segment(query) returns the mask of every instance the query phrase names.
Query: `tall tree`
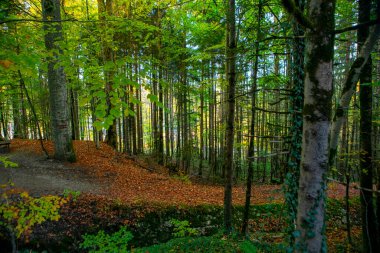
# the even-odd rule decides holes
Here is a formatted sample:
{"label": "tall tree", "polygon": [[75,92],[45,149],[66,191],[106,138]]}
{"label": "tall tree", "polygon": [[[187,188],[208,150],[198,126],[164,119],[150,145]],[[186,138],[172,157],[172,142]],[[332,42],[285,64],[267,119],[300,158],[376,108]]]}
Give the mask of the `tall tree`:
{"label": "tall tree", "polygon": [[[360,102],[360,187],[368,189],[372,189],[373,179],[372,146],[372,88],[371,84],[372,80],[372,61],[371,56],[369,56],[367,62],[363,67],[360,74],[360,92],[359,96]],[[360,195],[361,205],[362,231],[363,239],[363,252],[375,252],[378,247],[377,243],[378,237],[375,219],[374,203],[373,194],[371,191],[363,190]],[[362,23],[370,21],[371,9],[371,0],[359,0],[359,11],[358,22]],[[357,35],[358,49],[360,50],[365,42],[369,35],[369,27],[362,27],[358,30]]]}
{"label": "tall tree", "polygon": [[107,108],[106,115],[110,118],[112,123],[108,125],[106,140],[107,144],[111,146],[116,149],[117,147],[117,139],[116,118],[114,115],[118,109],[113,105],[112,100],[114,96],[113,87],[114,78],[115,74],[113,69],[109,67],[113,65],[115,54],[112,47],[113,35],[113,31],[110,25],[106,21],[109,16],[113,15],[113,0],[98,0],[98,11],[102,34],[102,55],[104,67],[105,80],[106,86],[105,84],[106,100]]}
{"label": "tall tree", "polygon": [[[291,143],[286,178],[286,202],[289,212],[290,230],[290,242],[291,246],[294,246],[294,225],[296,221],[297,211],[298,186],[301,155],[302,131],[302,114],[304,95],[303,96],[304,88],[304,50],[305,52],[304,29],[297,21],[293,19],[292,24],[295,38],[292,43],[292,56],[291,69],[292,75],[293,93],[291,97],[291,109],[292,115],[291,136]],[[301,12],[304,12],[305,0],[296,0],[295,3]]]}
{"label": "tall tree", "polygon": [[42,5],[45,36],[45,45],[49,56],[47,57],[48,67],[48,79],[50,108],[53,133],[53,138],[55,150],[54,157],[59,160],[75,161],[76,159],[72,143],[71,136],[69,110],[67,100],[68,99],[64,69],[60,64],[59,56],[63,53],[59,45],[63,38],[62,32],[60,8],[60,0],[42,0]]}
{"label": "tall tree", "polygon": [[298,252],[327,252],[327,247],[324,238],[325,194],[325,180],[328,167],[328,138],[332,101],[333,88],[332,86],[333,80],[332,65],[333,67],[334,25],[335,0],[309,0],[307,6],[307,16],[304,15],[292,0],[287,0],[283,2],[288,11],[293,14],[299,23],[307,28],[305,34],[305,42],[306,46],[305,55],[305,75],[304,98],[302,151],[301,156],[297,214],[297,230],[300,232],[297,234],[295,250]]}
{"label": "tall tree", "polygon": [[237,43],[236,39],[235,8],[235,0],[228,0],[227,18],[226,59],[227,79],[228,83],[227,90],[227,107],[226,128],[224,154],[224,168],[226,172],[224,196],[224,219],[225,231],[228,235],[232,230],[232,187],[233,165],[234,130],[235,101],[236,72],[236,53]]}
{"label": "tall tree", "polygon": [[252,158],[255,152],[254,140],[255,136],[256,112],[257,83],[259,59],[260,34],[263,5],[261,0],[259,0],[258,13],[257,39],[255,45],[255,58],[253,68],[253,78],[251,91],[252,93],[252,98],[250,130],[249,133],[250,133],[248,151],[248,168],[246,188],[245,205],[243,217],[242,228],[241,234],[248,234],[248,229],[249,213],[251,201],[251,192],[252,188],[253,174],[254,164]]}
{"label": "tall tree", "polygon": [[[330,144],[329,159],[330,165],[333,165],[337,152],[338,143],[340,131],[346,118],[350,102],[352,97],[356,90],[356,85],[359,80],[360,74],[362,69],[366,64],[375,45],[377,41],[380,36],[380,24],[376,24],[375,27],[362,45],[358,55],[355,60],[352,64],[344,81],[343,88],[341,93],[339,97],[339,102],[335,110],[331,128],[330,133]],[[377,15],[378,19],[380,16],[378,13]]]}

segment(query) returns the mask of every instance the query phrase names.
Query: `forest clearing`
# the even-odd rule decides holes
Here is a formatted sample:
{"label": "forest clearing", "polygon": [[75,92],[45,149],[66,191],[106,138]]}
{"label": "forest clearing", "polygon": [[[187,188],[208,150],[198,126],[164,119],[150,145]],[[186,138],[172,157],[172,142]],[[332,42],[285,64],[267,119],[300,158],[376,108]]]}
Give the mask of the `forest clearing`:
{"label": "forest clearing", "polygon": [[380,243],[380,0],[47,0],[8,0],[0,2],[0,252],[228,252],[311,252],[377,252]]}

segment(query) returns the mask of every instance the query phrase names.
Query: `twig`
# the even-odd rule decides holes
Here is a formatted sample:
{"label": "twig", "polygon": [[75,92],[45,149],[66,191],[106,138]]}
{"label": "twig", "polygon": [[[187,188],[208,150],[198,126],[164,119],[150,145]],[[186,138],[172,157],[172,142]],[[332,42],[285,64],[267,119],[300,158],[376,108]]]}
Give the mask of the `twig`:
{"label": "twig", "polygon": [[275,156],[279,155],[288,154],[289,154],[289,151],[285,151],[287,152],[283,152],[271,154],[261,156],[251,157],[246,158],[248,159],[254,159],[263,158]]}
{"label": "twig", "polygon": [[[359,190],[371,192],[378,194],[380,194],[380,191],[362,187],[354,185],[351,186],[351,187]],[[338,183],[345,186],[347,185],[347,183],[336,180],[332,178],[327,178],[327,180]]]}

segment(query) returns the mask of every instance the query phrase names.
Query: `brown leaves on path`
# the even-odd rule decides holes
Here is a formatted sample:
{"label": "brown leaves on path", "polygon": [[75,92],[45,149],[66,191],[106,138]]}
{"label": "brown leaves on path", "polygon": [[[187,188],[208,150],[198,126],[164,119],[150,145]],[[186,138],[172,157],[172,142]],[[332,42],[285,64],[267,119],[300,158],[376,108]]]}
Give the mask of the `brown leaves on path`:
{"label": "brown leaves on path", "polygon": [[[82,168],[85,173],[91,175],[109,186],[103,193],[106,197],[130,204],[157,203],[171,205],[189,205],[212,204],[223,205],[224,190],[223,186],[188,183],[171,177],[166,173],[160,173],[151,172],[142,168],[133,160],[115,151],[110,147],[103,143],[101,143],[100,149],[96,149],[95,144],[90,141],[74,141],[74,147],[77,157],[77,162],[71,165]],[[283,196],[280,185],[254,185],[252,195],[252,204],[260,204],[278,202],[283,202]],[[11,144],[11,151],[22,150],[42,153],[40,145],[37,140],[24,140],[14,139]],[[241,186],[233,187],[233,198],[234,204],[244,205],[245,197],[245,187]],[[333,187],[332,195],[335,197],[343,197],[344,192],[339,185]],[[43,141],[50,155],[53,153],[53,144],[49,141]]]}

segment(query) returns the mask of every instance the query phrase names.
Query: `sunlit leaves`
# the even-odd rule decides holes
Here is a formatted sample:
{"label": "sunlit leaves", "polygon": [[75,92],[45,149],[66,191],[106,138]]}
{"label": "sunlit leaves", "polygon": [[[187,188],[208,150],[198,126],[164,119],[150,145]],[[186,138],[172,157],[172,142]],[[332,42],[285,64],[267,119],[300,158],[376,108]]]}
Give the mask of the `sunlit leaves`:
{"label": "sunlit leaves", "polygon": [[13,62],[9,60],[0,60],[0,66],[1,66],[6,69],[8,69],[12,64],[13,66]]}
{"label": "sunlit leaves", "polygon": [[14,162],[10,161],[8,157],[0,156],[0,163],[2,163],[5,168],[14,168],[18,167],[18,164]]}
{"label": "sunlit leaves", "polygon": [[[27,237],[32,231],[34,226],[48,220],[57,221],[60,217],[59,210],[67,201],[67,199],[62,197],[49,195],[38,198],[31,197],[27,192],[16,193],[16,192],[11,191],[9,192],[5,192],[1,197],[1,201],[5,204],[0,205],[0,226],[4,226],[12,231],[18,239],[22,235]],[[17,194],[20,199],[16,200]]]}

